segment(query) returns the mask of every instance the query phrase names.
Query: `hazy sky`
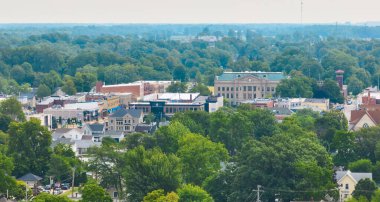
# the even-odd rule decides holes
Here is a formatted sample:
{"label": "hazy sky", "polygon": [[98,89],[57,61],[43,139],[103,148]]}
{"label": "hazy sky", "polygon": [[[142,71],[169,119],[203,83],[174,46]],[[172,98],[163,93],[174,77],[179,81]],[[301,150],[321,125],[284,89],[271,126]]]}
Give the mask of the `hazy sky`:
{"label": "hazy sky", "polygon": [[[32,22],[63,23],[276,23],[301,23],[301,0],[0,0],[0,23],[28,23]],[[345,22],[349,21],[354,22],[380,21],[380,0],[303,0],[303,22],[310,23]]]}

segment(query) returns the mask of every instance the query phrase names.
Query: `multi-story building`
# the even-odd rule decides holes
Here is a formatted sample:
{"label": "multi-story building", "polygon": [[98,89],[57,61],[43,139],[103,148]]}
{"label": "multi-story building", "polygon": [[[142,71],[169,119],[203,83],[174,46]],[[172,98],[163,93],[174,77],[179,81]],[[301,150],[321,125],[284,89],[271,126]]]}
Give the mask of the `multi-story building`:
{"label": "multi-story building", "polygon": [[141,123],[143,123],[143,119],[144,115],[141,109],[126,109],[122,108],[110,115],[107,124],[107,130],[110,131],[121,131],[126,133],[133,132],[134,132],[137,125]]}
{"label": "multi-story building", "polygon": [[259,72],[254,71],[248,72],[225,72],[221,75],[215,77],[214,87],[215,95],[222,96],[228,100],[231,105],[239,105],[242,101],[255,99],[258,98],[268,98],[273,96],[276,92],[276,88],[280,81],[287,77],[281,72]]}

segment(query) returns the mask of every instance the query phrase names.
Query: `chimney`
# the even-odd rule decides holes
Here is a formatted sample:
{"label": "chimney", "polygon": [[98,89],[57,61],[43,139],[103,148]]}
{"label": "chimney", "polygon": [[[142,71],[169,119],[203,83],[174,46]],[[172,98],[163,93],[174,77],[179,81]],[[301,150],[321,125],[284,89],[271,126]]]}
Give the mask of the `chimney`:
{"label": "chimney", "polygon": [[97,93],[101,92],[101,90],[104,84],[102,81],[98,81],[96,84],[96,91]]}

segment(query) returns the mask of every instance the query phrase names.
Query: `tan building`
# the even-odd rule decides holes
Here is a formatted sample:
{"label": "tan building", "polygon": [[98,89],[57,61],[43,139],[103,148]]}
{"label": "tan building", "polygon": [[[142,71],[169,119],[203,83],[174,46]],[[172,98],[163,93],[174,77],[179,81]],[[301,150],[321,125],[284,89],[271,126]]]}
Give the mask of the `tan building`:
{"label": "tan building", "polygon": [[335,176],[339,189],[339,193],[340,201],[345,201],[350,198],[352,194],[355,189],[356,184],[361,180],[367,178],[372,180],[372,173],[355,173],[348,170],[349,171],[337,171]]}
{"label": "tan building", "polygon": [[362,128],[366,128],[375,126],[380,124],[380,110],[367,110],[363,109],[365,110],[353,110],[351,111],[351,115],[349,123],[349,130],[355,131],[360,129]]}
{"label": "tan building", "polygon": [[107,130],[110,131],[120,131],[128,133],[130,132],[134,132],[137,125],[141,123],[143,123],[143,119],[144,115],[142,110],[138,109],[121,109],[119,110],[118,110],[114,113],[110,115],[108,121],[107,126]]}
{"label": "tan building", "polygon": [[252,100],[258,98],[270,98],[275,94],[277,85],[282,79],[286,78],[282,72],[224,72],[223,74],[215,77],[214,87],[215,95],[222,96],[228,100],[230,104],[235,105],[239,105],[243,101],[248,100]]}

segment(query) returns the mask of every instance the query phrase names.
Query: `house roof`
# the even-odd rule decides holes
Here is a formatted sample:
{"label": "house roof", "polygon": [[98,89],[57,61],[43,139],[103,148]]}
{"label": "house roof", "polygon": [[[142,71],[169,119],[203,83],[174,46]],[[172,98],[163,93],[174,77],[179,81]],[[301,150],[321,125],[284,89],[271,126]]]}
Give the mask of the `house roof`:
{"label": "house roof", "polygon": [[270,110],[276,115],[290,115],[294,113],[293,111],[287,108],[278,107],[275,107],[267,109]]}
{"label": "house roof", "polygon": [[216,77],[217,80],[222,81],[230,81],[234,80],[238,78],[242,78],[248,76],[252,76],[257,77],[263,79],[267,79],[273,81],[278,81],[283,79],[287,77],[281,72],[269,72],[251,71],[247,71],[245,72],[225,72],[221,75]]}
{"label": "house roof", "polygon": [[73,144],[72,140],[68,138],[56,138],[58,139],[54,139],[52,142],[51,147],[53,148],[59,144],[62,144],[69,145]]}
{"label": "house roof", "polygon": [[38,176],[31,173],[29,173],[19,178],[18,179],[18,180],[25,181],[38,181],[42,180],[42,178]]}
{"label": "house roof", "polygon": [[95,123],[93,124],[88,124],[88,126],[90,129],[90,130],[94,132],[95,131],[103,131],[104,127],[105,127],[104,124]]}
{"label": "house roof", "polygon": [[375,111],[361,110],[352,110],[351,113],[350,124],[356,125],[362,118],[363,116],[367,114],[372,121],[376,124],[380,124],[380,111],[376,110]]}
{"label": "house roof", "polygon": [[99,142],[94,142],[91,140],[78,140],[73,144],[75,144],[77,148],[87,148],[96,146],[100,146],[102,144]]}
{"label": "house roof", "polygon": [[119,117],[123,117],[128,114],[129,114],[133,117],[138,118],[142,116],[142,110],[140,109],[127,109],[121,108],[123,109],[118,110],[109,116],[115,118]]}
{"label": "house roof", "polygon": [[156,127],[156,125],[150,124],[138,124],[135,128],[135,132],[143,132],[150,133],[155,131]]}
{"label": "house roof", "polygon": [[352,172],[348,170],[349,171],[336,171],[336,175],[335,177],[336,181],[340,181],[344,176],[349,175],[357,182],[361,180],[361,179],[365,179],[367,178],[372,180],[372,173],[360,173]]}

